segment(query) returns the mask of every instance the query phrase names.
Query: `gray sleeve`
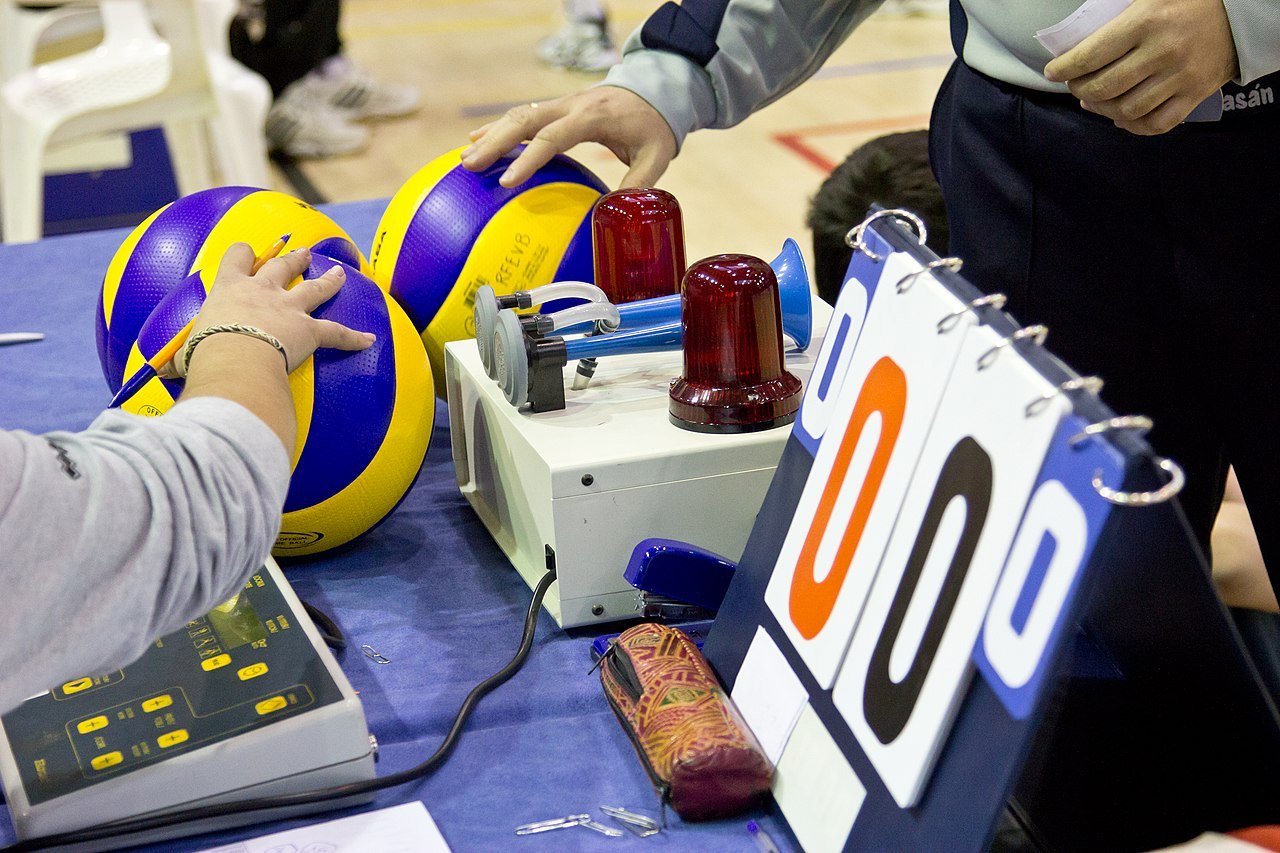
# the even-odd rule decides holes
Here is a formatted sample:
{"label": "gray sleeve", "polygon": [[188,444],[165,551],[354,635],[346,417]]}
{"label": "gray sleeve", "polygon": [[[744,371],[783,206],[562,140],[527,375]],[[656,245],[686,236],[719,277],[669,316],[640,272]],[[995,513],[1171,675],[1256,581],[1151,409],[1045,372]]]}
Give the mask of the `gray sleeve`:
{"label": "gray sleeve", "polygon": [[1238,57],[1240,74],[1236,81],[1241,84],[1248,84],[1259,78],[1280,70],[1280,0],[1223,0],[1232,31]]}
{"label": "gray sleeve", "polygon": [[[672,128],[679,146],[694,129],[731,127],[793,89],[816,72],[835,49],[884,0],[702,0],[696,4],[688,0],[689,13],[671,3],[664,4],[647,23],[629,37],[625,45],[623,62],[613,68],[601,85],[619,86],[634,92],[654,106]],[[722,8],[723,16],[716,20],[714,13]]]}
{"label": "gray sleeve", "polygon": [[0,627],[0,712],[25,698],[74,678],[99,674],[132,662],[153,640],[229,598],[268,554],[279,527],[291,466],[278,437],[248,409],[225,399],[204,397],[176,404],[163,418],[147,419],[112,410],[102,414],[85,432],[38,434],[0,431]]}

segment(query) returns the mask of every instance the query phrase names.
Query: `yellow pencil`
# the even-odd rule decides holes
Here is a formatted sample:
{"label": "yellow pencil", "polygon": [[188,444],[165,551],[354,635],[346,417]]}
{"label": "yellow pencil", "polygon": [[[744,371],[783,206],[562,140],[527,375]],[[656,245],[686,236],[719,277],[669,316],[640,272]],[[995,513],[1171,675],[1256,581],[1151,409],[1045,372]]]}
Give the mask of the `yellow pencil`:
{"label": "yellow pencil", "polygon": [[[144,385],[169,363],[186,342],[193,328],[194,317],[164,346],[137,371],[112,399],[109,408],[116,408],[135,394]],[[262,253],[256,256],[250,274],[256,274],[270,260],[278,256],[292,235],[287,233],[281,237],[270,247]]]}

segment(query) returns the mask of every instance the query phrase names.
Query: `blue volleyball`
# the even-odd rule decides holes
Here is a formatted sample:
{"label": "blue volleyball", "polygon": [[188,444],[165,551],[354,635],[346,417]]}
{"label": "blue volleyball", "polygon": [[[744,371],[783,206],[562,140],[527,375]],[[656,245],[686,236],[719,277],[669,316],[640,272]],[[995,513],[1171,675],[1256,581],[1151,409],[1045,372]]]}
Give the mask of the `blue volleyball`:
{"label": "blue volleyball", "polygon": [[219,187],[187,195],[153,213],[126,238],[108,266],[97,308],[97,348],[105,380],[114,393],[122,384],[126,359],[145,321],[168,294],[184,284],[191,285],[190,276],[195,274],[208,291],[226,248],[235,242],[248,242],[258,253],[267,249],[286,233],[292,234],[285,250],[306,246],[368,272],[368,265],[345,231],[324,214],[304,202],[282,193],[248,187]]}
{"label": "blue volleyball", "polygon": [[[303,279],[315,279],[337,263],[344,267],[348,278],[339,293],[312,313],[315,317],[331,320],[361,331],[373,332],[378,340],[361,353],[321,348],[288,377],[298,423],[298,436],[281,529],[272,552],[278,556],[310,555],[344,544],[373,528],[395,508],[414,482],[425,456],[433,427],[435,404],[431,375],[422,341],[403,310],[379,287],[356,268],[315,252]],[[129,377],[178,333],[198,312],[206,295],[199,275],[191,275],[170,291],[149,315],[127,357],[124,375]],[[122,407],[135,414],[159,416],[171,408],[181,391],[182,381],[153,379]]]}
{"label": "blue volleyball", "polygon": [[609,190],[591,171],[567,156],[558,155],[526,182],[514,188],[504,188],[497,182],[516,154],[505,155],[483,172],[471,172],[460,165],[461,147],[433,160],[407,181],[391,201],[378,226],[370,256],[374,279],[402,305],[425,342],[439,394],[443,392],[443,355],[445,342],[474,337],[474,294],[481,285],[489,284],[499,295],[564,280],[592,281],[593,273],[590,213],[597,199]]}

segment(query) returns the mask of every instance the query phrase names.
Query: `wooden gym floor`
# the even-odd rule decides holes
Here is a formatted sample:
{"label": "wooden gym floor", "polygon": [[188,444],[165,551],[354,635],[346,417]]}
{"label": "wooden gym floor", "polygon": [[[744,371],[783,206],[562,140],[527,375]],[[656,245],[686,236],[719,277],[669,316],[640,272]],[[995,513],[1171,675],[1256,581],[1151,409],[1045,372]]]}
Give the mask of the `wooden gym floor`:
{"label": "wooden gym floor", "polygon": [[[720,252],[745,252],[772,259],[786,236],[796,236],[808,255],[811,242],[804,221],[808,202],[829,170],[859,144],[887,132],[926,127],[932,99],[952,57],[946,17],[894,17],[882,12],[863,24],[812,80],[734,129],[694,133],[659,184],[677,196],[683,208],[689,260]],[[371,147],[357,156],[299,162],[300,170],[329,201],[343,201],[390,197],[410,175],[436,156],[468,141],[466,133],[517,103],[546,100],[590,85],[601,77],[542,67],[533,55],[536,42],[560,27],[559,0],[344,0],[342,29],[347,53],[380,79],[413,82],[423,90],[423,107],[414,117],[376,124]],[[658,0],[608,0],[615,37],[621,42],[658,4]],[[626,171],[605,148],[590,143],[570,152],[614,188]],[[283,174],[276,171],[277,189],[293,191]]]}

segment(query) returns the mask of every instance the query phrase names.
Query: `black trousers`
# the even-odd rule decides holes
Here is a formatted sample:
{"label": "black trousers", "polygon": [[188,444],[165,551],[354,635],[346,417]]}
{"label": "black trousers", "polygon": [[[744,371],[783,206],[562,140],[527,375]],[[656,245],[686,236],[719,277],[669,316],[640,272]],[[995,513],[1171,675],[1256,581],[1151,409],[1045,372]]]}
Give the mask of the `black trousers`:
{"label": "black trousers", "polygon": [[251,32],[254,28],[243,18],[239,17],[232,23],[230,45],[233,57],[268,81],[276,97],[287,87],[342,50],[339,34],[340,0],[266,0],[263,4],[264,20],[261,34]]}
{"label": "black trousers", "polygon": [[944,192],[951,229],[951,251],[965,260],[964,274],[979,288],[1008,294],[1008,310],[1023,324],[1042,323],[1050,328],[1047,346],[1080,373],[1104,378],[1103,400],[1120,414],[1147,414],[1156,422],[1148,439],[1157,453],[1178,460],[1188,476],[1180,504],[1206,551],[1229,463],[1235,466],[1275,586],[1280,589],[1280,390],[1274,381],[1280,360],[1280,168],[1280,109],[1265,99],[1280,96],[1280,85],[1253,97],[1260,108],[1227,112],[1221,122],[1181,126],[1162,136],[1139,138],[1080,108],[1072,96],[1036,93],[996,82],[957,62],[942,85],[931,123],[931,161]]}

